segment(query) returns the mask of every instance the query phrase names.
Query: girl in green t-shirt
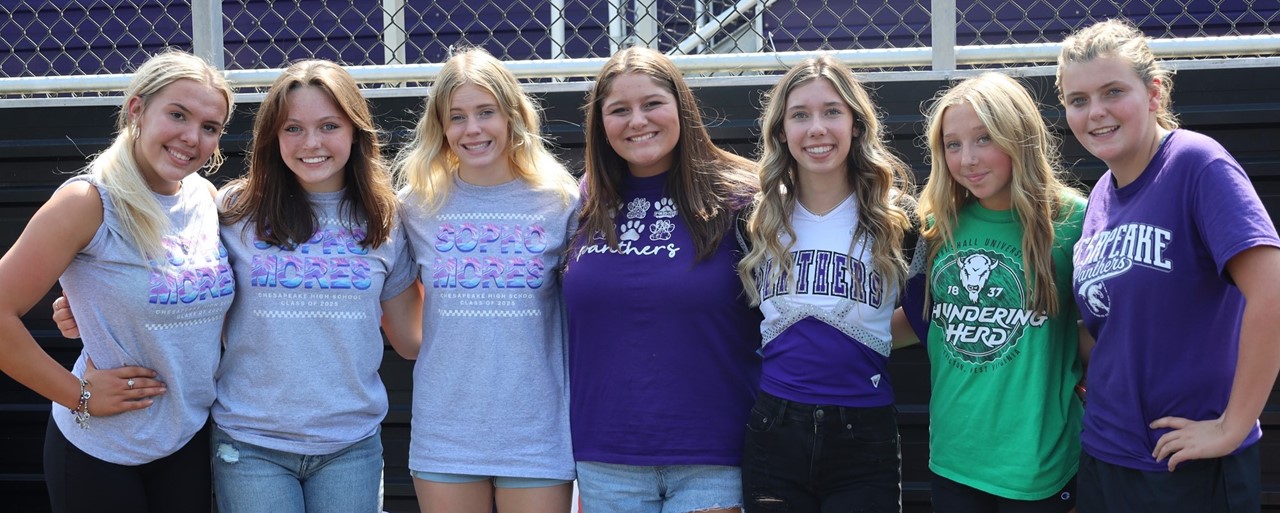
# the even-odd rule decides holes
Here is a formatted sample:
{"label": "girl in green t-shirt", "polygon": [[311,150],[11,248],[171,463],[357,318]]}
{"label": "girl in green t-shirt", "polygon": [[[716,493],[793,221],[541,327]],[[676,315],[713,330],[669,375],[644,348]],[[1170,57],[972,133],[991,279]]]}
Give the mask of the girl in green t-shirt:
{"label": "girl in green t-shirt", "polygon": [[[1019,83],[1000,73],[987,73],[961,82],[940,95],[927,111],[927,140],[933,167],[918,208],[929,249],[926,274],[909,288],[908,298],[896,319],[895,341],[926,339],[931,367],[930,469],[934,472],[933,507],[938,513],[1020,511],[1059,513],[1074,509],[1074,480],[1078,463],[1081,404],[1072,391],[1082,374],[1077,347],[1077,311],[1070,295],[1071,248],[1079,237],[1085,199],[1060,179],[1055,139],[1047,130],[1035,101]],[[917,334],[907,335],[907,320]]]}

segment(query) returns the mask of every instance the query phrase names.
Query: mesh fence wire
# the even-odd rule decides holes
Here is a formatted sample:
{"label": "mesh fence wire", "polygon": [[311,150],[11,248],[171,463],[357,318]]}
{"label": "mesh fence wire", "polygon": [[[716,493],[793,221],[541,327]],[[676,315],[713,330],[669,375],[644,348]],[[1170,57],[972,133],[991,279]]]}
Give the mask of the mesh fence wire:
{"label": "mesh fence wire", "polygon": [[[226,69],[275,69],[301,58],[326,58],[350,65],[441,62],[459,46],[479,46],[506,60],[607,57],[620,46],[642,44],[673,53],[716,53],[928,47],[932,45],[930,0],[837,1],[833,0],[685,0],[453,0],[449,1],[377,0],[313,1],[221,1],[222,40],[205,43],[221,46]],[[191,50],[201,43],[193,38],[193,24],[203,21],[190,0],[0,0],[0,77],[34,77],[128,72],[163,46]],[[1056,42],[1077,28],[1114,16],[1129,17],[1151,37],[1173,37],[1276,34],[1280,16],[1280,3],[1275,0],[956,0],[956,45],[986,45]]]}

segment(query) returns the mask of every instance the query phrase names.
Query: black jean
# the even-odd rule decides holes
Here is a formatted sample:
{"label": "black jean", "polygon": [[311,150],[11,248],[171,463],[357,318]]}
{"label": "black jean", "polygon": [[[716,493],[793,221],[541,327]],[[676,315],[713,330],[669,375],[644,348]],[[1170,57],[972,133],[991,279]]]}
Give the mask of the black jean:
{"label": "black jean", "polygon": [[863,408],[811,405],[792,402],[761,392],[749,418],[742,468],[745,511],[750,512],[867,512],[888,513],[901,511],[901,488],[900,447],[894,406]]}

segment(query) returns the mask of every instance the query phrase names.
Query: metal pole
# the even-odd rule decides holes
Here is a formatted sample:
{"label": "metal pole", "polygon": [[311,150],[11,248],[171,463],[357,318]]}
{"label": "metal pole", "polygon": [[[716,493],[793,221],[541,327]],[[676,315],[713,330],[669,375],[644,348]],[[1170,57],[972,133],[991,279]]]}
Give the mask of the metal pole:
{"label": "metal pole", "polygon": [[739,0],[734,6],[718,14],[708,23],[697,27],[694,33],[678,43],[676,47],[668,53],[673,55],[688,54],[700,45],[707,41],[725,25],[734,21],[758,5],[758,0]]}
{"label": "metal pole", "polygon": [[191,4],[192,14],[192,41],[193,53],[207,60],[218,69],[226,69],[223,35],[223,16],[221,0],[193,0]]}
{"label": "metal pole", "polygon": [[636,46],[646,46],[653,49],[658,49],[658,22],[657,18],[658,9],[656,0],[634,0],[635,22],[633,26]]}
{"label": "metal pole", "polygon": [[384,64],[406,64],[407,46],[407,39],[405,19],[405,0],[382,0]]}
{"label": "metal pole", "polygon": [[955,0],[931,0],[932,40],[933,55],[932,62],[932,68],[936,71],[950,71],[956,69],[956,11]]}
{"label": "metal pole", "polygon": [[564,0],[551,0],[550,5],[550,29],[551,51],[550,55],[552,59],[560,59],[566,56],[564,51],[565,41],[565,29],[566,23],[564,9]]}
{"label": "metal pole", "polygon": [[624,14],[623,0],[609,0],[608,5],[608,29],[610,45],[610,54],[616,53],[620,48],[624,38],[624,27],[623,12]]}
{"label": "metal pole", "polygon": [[[695,28],[702,25],[706,24],[709,18],[710,9],[708,5],[708,0],[698,0],[695,4]],[[706,52],[707,45],[703,44],[699,44],[697,48],[697,53],[701,54]]]}

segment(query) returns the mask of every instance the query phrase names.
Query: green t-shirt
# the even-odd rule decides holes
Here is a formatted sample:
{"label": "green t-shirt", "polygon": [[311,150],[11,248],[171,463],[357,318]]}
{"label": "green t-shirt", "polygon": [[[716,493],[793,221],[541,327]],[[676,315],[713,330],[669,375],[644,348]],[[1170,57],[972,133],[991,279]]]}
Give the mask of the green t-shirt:
{"label": "green t-shirt", "polygon": [[959,211],[953,246],[942,248],[931,266],[928,345],[932,386],[930,438],[930,467],[937,475],[992,494],[1016,500],[1040,500],[1058,491],[1076,474],[1080,448],[1080,423],[1082,407],[1073,390],[1081,375],[1077,341],[1077,310],[1071,294],[1072,248],[1080,236],[1085,202],[1083,198],[1065,222],[1056,223],[1053,257],[1059,314],[1052,317],[1028,309],[1031,295],[1024,271],[1022,253],[1022,226],[1012,211],[992,211],[974,203]]}

